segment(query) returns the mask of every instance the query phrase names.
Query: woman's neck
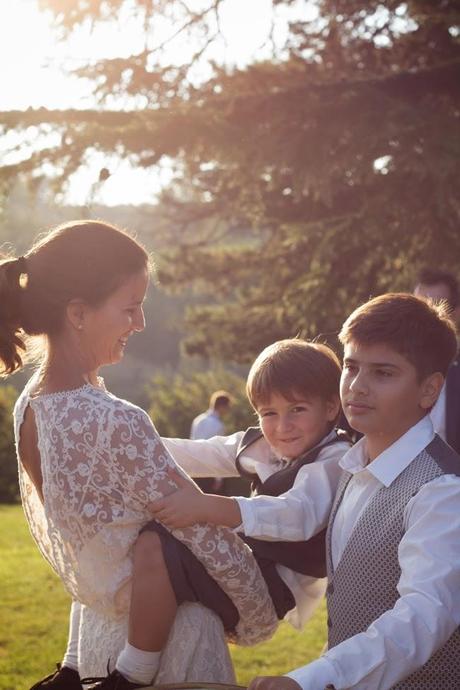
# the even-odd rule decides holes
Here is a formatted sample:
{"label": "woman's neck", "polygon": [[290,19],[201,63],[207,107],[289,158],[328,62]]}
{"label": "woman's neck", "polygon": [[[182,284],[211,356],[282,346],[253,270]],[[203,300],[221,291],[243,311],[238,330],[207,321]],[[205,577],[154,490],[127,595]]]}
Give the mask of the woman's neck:
{"label": "woman's neck", "polygon": [[51,393],[78,388],[87,383],[98,386],[98,371],[89,369],[85,366],[79,353],[72,347],[72,343],[65,342],[63,338],[49,341],[46,358],[40,367],[37,388],[42,393]]}

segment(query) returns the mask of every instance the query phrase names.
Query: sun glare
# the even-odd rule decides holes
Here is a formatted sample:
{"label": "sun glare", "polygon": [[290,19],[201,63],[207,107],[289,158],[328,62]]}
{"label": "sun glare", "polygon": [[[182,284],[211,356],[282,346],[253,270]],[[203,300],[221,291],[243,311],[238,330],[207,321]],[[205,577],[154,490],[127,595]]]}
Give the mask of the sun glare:
{"label": "sun glare", "polygon": [[[66,41],[58,42],[56,33],[53,29],[51,12],[39,11],[37,0],[0,0],[0,60],[4,67],[0,72],[0,111],[44,107],[49,109],[92,108],[95,104],[91,82],[73,76],[70,71],[90,61],[103,58],[124,57],[140,52],[147,44],[149,50],[159,45],[178,28],[161,17],[153,18],[146,37],[143,23],[133,10],[133,0],[127,0],[122,6],[116,21],[91,27],[87,25],[78,29]],[[255,54],[260,59],[269,56],[268,40],[272,28],[270,22],[272,0],[223,0],[220,11],[221,38],[210,47],[207,57],[219,62],[232,62],[242,68]],[[129,164],[120,160],[116,166],[113,159],[108,167],[111,172],[109,180],[98,188],[88,179],[95,176],[84,172],[76,175],[69,197],[75,200],[95,196],[106,203],[139,203],[143,200],[150,201],[161,184],[161,175],[156,174],[155,182],[147,171],[128,170]],[[177,39],[168,44],[169,52],[164,59],[179,64],[186,64],[196,47],[186,41]],[[315,7],[314,0],[297,0],[292,7],[307,20],[309,10]],[[4,164],[15,161],[8,159],[11,137],[5,136],[0,139],[0,156]],[[272,36],[281,46],[288,18],[284,17]],[[203,60],[195,69],[192,78],[200,82],[206,77],[206,68]],[[113,108],[133,107],[133,99],[129,102],[114,98],[107,104]],[[24,141],[24,152],[34,143]],[[134,102],[135,107],[144,107],[144,102]],[[98,169],[99,161],[90,166]],[[132,193],[132,189],[136,189],[136,199]]]}

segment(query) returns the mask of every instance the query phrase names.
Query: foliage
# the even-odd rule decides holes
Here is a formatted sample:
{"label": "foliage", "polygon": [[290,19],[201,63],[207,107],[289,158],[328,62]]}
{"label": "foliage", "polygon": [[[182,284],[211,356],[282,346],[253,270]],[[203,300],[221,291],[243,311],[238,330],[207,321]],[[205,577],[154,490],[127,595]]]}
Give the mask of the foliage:
{"label": "foliage", "polygon": [[[370,295],[389,289],[410,289],[417,269],[425,262],[455,271],[460,248],[458,187],[460,142],[460,8],[458,0],[415,0],[405,3],[394,0],[323,0],[313,3],[316,13],[306,15],[307,3],[284,0],[272,0],[273,33],[259,59],[243,68],[208,61],[208,79],[197,80],[194,74],[220,36],[220,13],[224,0],[186,2],[133,0],[128,4],[147,28],[145,49],[137,55],[89,64],[79,73],[93,79],[100,106],[93,111],[32,111],[0,114],[0,125],[52,127],[62,134],[59,146],[42,150],[16,166],[0,169],[0,177],[37,169],[42,162],[59,163],[63,179],[82,161],[90,148],[122,155],[148,168],[173,159],[177,178],[163,196],[168,227],[173,228],[177,246],[165,254],[159,270],[163,285],[171,289],[189,291],[191,283],[208,298],[188,311],[188,352],[248,362],[265,344],[281,337],[335,333],[347,312]],[[41,0],[42,5],[55,11],[57,24],[68,32],[85,20],[104,22],[120,15],[127,4],[120,0],[71,1]],[[167,44],[151,47],[148,33],[161,16],[175,27]],[[167,47],[178,39],[191,46],[188,63],[168,62]],[[282,13],[290,18],[285,39],[274,38]],[[108,110],[115,96],[127,99],[132,111]]]}
{"label": "foliage", "polygon": [[[68,626],[70,599],[56,576],[41,556],[29,534],[20,506],[0,506],[0,519],[2,526],[0,537],[0,575],[2,602],[2,624],[0,632],[0,690],[27,688],[54,670],[56,661],[62,658],[65,648]],[[325,639],[325,612],[323,606],[300,634],[286,624],[281,625],[275,636],[268,642],[249,648],[230,647],[239,683],[246,683],[257,674],[280,674],[306,663],[319,655]]]}
{"label": "foliage", "polygon": [[19,500],[18,473],[12,422],[12,412],[17,393],[12,386],[0,387],[0,503],[13,503]]}
{"label": "foliage", "polygon": [[194,417],[208,409],[210,394],[216,390],[224,389],[230,393],[232,400],[232,404],[224,422],[228,433],[244,429],[255,424],[255,416],[248,402],[244,391],[245,381],[239,375],[217,368],[211,370],[189,374],[176,374],[169,377],[161,374],[155,376],[148,391],[151,403],[149,413],[156,427],[161,435],[168,437],[189,438],[191,424]]}

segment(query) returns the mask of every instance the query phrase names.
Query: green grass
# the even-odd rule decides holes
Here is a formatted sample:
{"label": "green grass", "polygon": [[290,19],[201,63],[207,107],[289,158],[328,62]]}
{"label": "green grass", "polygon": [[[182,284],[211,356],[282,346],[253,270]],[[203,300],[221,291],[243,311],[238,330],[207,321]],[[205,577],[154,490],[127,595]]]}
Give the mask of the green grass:
{"label": "green grass", "polygon": [[[0,506],[0,690],[28,690],[38,679],[51,672],[56,662],[61,659],[66,643],[70,599],[58,579],[41,556],[28,531],[20,506]],[[282,624],[277,633],[270,641],[251,648],[230,647],[239,683],[245,684],[256,675],[277,675],[304,664],[318,655],[324,643],[325,635],[324,606],[310,622],[302,633],[298,633],[286,624]]]}

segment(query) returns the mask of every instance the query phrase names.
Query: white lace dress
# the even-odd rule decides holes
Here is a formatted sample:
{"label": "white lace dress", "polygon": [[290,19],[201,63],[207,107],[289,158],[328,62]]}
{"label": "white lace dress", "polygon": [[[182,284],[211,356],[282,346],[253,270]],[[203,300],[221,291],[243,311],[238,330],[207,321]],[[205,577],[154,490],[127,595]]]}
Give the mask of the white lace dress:
{"label": "white lace dress", "polygon": [[[164,447],[148,415],[141,409],[89,384],[66,392],[30,397],[31,380],[17,401],[14,413],[16,444],[27,405],[34,411],[41,462],[43,502],[19,461],[19,478],[23,507],[33,536],[41,552],[61,578],[72,598],[84,604],[81,625],[83,675],[104,673],[108,657],[116,656],[126,632],[132,562],[132,548],[141,526],[151,518],[146,507],[152,499],[171,492],[175,485],[166,472],[176,464]],[[276,629],[278,621],[265,583],[249,548],[230,529],[201,524],[172,532],[187,545],[235,603],[240,615],[235,638],[241,644],[252,644],[270,637]],[[218,619],[198,604],[185,604],[179,612],[168,648],[162,657],[187,657],[185,647],[195,648],[190,653],[200,663],[197,645],[212,655],[216,645],[222,652],[222,628]],[[176,669],[179,677],[173,678],[162,662],[162,681],[195,679],[193,670]],[[168,661],[170,668],[180,665],[180,658]],[[86,665],[84,657],[98,659],[98,668],[90,661]],[[226,661],[220,671],[226,676]],[[208,679],[228,681],[228,677]]]}

